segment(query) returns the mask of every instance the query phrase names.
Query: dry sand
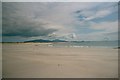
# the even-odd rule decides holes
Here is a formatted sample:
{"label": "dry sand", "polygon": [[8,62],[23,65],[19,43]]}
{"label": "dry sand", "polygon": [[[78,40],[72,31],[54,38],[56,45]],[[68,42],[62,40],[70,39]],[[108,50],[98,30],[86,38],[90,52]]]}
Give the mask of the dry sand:
{"label": "dry sand", "polygon": [[0,43],[0,80],[2,77],[2,43]]}
{"label": "dry sand", "polygon": [[6,78],[117,78],[118,76],[118,49],[102,48],[64,48],[52,47],[48,47],[46,46],[47,44],[26,43],[4,43],[3,46],[3,77]]}

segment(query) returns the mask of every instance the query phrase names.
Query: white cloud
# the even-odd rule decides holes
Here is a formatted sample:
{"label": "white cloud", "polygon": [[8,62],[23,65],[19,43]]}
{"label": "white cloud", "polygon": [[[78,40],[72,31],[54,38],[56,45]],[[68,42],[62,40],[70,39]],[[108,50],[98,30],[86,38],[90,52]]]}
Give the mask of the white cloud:
{"label": "white cloud", "polygon": [[112,13],[110,10],[102,10],[100,11],[99,11],[95,13],[91,16],[87,17],[85,20],[90,20],[98,18],[103,18],[103,17],[108,15]]}
{"label": "white cloud", "polygon": [[117,21],[111,22],[108,21],[108,22],[95,23],[91,22],[90,24],[90,28],[93,30],[99,30],[97,31],[94,32],[94,31],[88,34],[78,34],[78,40],[95,40],[93,41],[98,40],[105,40],[107,38],[109,40],[117,40],[118,38],[118,22]]}
{"label": "white cloud", "polygon": [[101,33],[109,33],[118,32],[118,22],[116,21],[112,22],[107,22],[95,23],[91,23],[91,27],[89,28],[93,29],[98,30],[102,30],[105,31]]}
{"label": "white cloud", "polygon": [[109,34],[99,33],[93,33],[89,34],[79,34],[78,36],[78,40],[83,41],[81,40],[90,41],[98,41],[107,40],[105,39],[110,40],[118,40],[118,33],[114,34],[110,34],[109,36]]}

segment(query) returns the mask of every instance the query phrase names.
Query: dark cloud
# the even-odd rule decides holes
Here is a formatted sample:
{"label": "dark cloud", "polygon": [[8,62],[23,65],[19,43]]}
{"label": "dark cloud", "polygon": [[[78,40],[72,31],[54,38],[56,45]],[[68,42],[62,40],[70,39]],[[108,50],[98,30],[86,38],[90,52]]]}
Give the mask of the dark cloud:
{"label": "dark cloud", "polygon": [[83,10],[78,10],[74,12],[78,14],[81,13],[82,11]]}
{"label": "dark cloud", "polygon": [[2,28],[3,34],[2,32],[3,37],[6,36],[13,36],[28,37],[43,36],[47,36],[47,35],[52,33],[58,30],[48,27],[50,26],[49,23],[38,21],[36,19],[32,18],[31,17],[28,13],[28,15],[24,14],[21,13],[24,13],[20,11],[23,11],[16,8],[18,7],[13,5],[15,4],[11,3],[12,4],[8,3],[3,3],[3,18],[2,16],[3,24],[2,26],[4,27]]}
{"label": "dark cloud", "polygon": [[52,32],[56,31],[56,29],[46,28],[50,25],[46,23],[45,25],[45,23],[41,23],[36,21],[37,22],[29,20],[27,19],[28,20],[20,19],[15,19],[11,20],[7,19],[8,20],[4,19],[3,20],[3,36],[19,36],[26,37],[41,36],[47,36],[49,34],[54,33]]}

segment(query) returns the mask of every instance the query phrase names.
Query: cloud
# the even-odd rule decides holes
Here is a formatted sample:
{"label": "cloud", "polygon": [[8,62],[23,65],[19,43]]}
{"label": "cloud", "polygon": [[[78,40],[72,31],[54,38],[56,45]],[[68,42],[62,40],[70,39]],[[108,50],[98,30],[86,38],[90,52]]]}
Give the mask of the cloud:
{"label": "cloud", "polygon": [[84,34],[79,34],[77,35],[80,41],[81,40],[95,40],[93,41],[98,40],[106,40],[104,39],[113,40],[117,40],[118,38],[118,31],[119,33],[118,28],[118,21],[112,21],[114,22],[108,21],[104,22],[97,23],[93,22],[88,23],[90,24],[89,27],[92,31],[93,29],[93,31],[87,34],[82,33]]}
{"label": "cloud", "polygon": [[[72,18],[66,10],[64,11],[61,9],[62,5],[67,8],[70,9],[63,4],[55,3],[3,3],[3,36],[21,36],[25,37],[42,36],[46,36],[53,33],[54,32],[58,33],[57,34],[61,33],[61,35],[65,33],[70,33],[73,29],[70,27],[65,27],[69,25],[65,25],[68,24],[72,22]],[[65,14],[60,14],[63,12]]]}
{"label": "cloud", "polygon": [[98,1],[94,0],[3,0],[3,2],[118,2],[120,0],[96,0]]}
{"label": "cloud", "polygon": [[4,19],[3,17],[3,36],[20,36],[25,37],[40,36],[45,36],[56,31],[57,31],[57,29],[49,28],[50,25],[48,23],[44,23],[38,22],[34,20],[21,18],[22,19],[18,18],[20,19],[12,18],[12,20],[8,19]]}
{"label": "cloud", "polygon": [[[100,2],[100,4],[96,6],[96,9],[95,7],[91,9],[87,9],[83,10],[76,14],[79,16],[77,17],[83,20],[84,21],[89,21],[95,19],[104,18],[104,17],[109,15],[117,11],[118,10],[117,7],[118,3],[114,3],[116,2],[112,3],[107,3],[109,4],[103,3],[101,4]],[[80,18],[80,16],[81,16],[81,17]]]}
{"label": "cloud", "polygon": [[[83,36],[87,34],[84,31],[82,35],[81,32],[80,33],[82,27],[87,29],[86,31],[90,32],[90,35],[93,35],[93,33],[100,34],[107,33],[107,32],[111,33],[116,31],[116,28],[108,27],[107,28],[104,26],[109,26],[106,24],[109,24],[109,21],[103,21],[105,22],[100,21],[100,23],[96,23],[93,21],[91,20],[95,19],[104,18],[104,17],[114,13],[115,11],[116,13],[116,8],[113,8],[114,3],[107,3],[101,2],[97,3],[83,2],[69,2],[65,3],[53,2],[52,3],[46,2],[23,3],[25,2],[14,3],[10,2],[12,3],[7,2],[2,4],[3,12],[3,37],[7,37],[6,39],[13,37],[13,38],[16,37],[25,38],[26,37],[30,39],[42,38],[47,39],[56,38],[69,40],[70,39],[70,35],[74,33],[76,37],[77,36],[81,35],[80,38],[80,39],[85,37]],[[95,30],[103,30],[100,32],[94,32]],[[111,22],[111,25],[116,23],[112,22],[114,23]],[[91,31],[90,31],[91,29],[94,30],[93,32]],[[107,29],[110,28],[112,29]],[[18,38],[14,38],[16,39]],[[98,27],[95,27],[96,26]]]}
{"label": "cloud", "polygon": [[111,33],[118,32],[118,21],[112,21],[114,22],[109,21],[107,22],[95,23],[91,23],[91,27],[89,28],[96,30],[102,30],[105,31],[101,33]]}
{"label": "cloud", "polygon": [[[26,37],[41,36],[47,36],[47,35],[52,33],[58,30],[55,28],[50,27],[55,25],[50,24],[50,23],[34,19],[33,17],[32,19],[30,15],[32,14],[28,15],[30,16],[26,16],[24,13],[23,15],[20,13],[23,13],[15,8],[18,8],[13,5],[7,4],[3,4],[3,19],[2,17],[3,21],[3,36],[17,36]],[[9,5],[11,6],[8,6]]]}

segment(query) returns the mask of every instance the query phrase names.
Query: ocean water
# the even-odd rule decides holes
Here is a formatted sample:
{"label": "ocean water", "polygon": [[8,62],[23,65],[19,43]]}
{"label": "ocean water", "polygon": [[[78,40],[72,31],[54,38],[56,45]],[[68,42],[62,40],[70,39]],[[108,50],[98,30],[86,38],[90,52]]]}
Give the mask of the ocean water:
{"label": "ocean water", "polygon": [[118,42],[119,41],[79,41],[75,42],[62,42],[54,43],[51,45],[48,46],[55,47],[95,47],[100,48],[98,47],[103,48],[118,48],[119,47]]}

